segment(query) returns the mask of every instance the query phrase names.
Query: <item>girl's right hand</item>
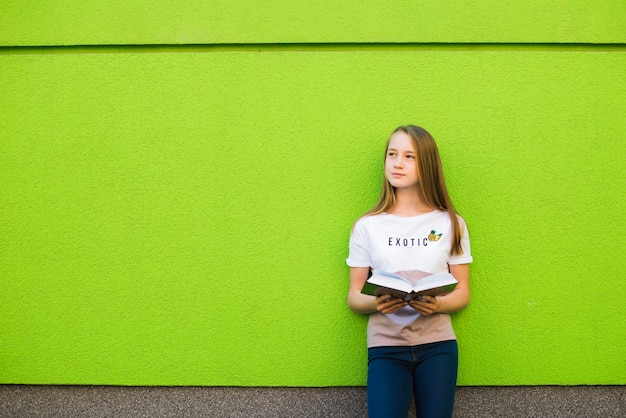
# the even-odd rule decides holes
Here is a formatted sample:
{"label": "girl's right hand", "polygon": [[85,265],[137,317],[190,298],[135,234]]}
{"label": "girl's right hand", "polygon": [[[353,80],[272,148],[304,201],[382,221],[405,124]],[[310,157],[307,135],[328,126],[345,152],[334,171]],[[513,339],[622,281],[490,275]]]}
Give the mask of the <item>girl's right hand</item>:
{"label": "girl's right hand", "polygon": [[393,297],[389,295],[381,295],[376,298],[376,310],[384,314],[389,314],[393,313],[406,306],[407,306],[407,302],[404,299],[400,298]]}

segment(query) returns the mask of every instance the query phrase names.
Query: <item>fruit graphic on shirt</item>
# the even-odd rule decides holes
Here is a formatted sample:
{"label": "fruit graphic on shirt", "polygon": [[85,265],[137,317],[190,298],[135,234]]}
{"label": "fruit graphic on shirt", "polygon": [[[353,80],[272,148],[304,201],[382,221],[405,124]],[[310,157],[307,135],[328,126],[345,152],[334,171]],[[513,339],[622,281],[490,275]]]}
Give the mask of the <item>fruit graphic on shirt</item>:
{"label": "fruit graphic on shirt", "polygon": [[436,232],[435,230],[431,230],[430,234],[428,236],[428,240],[431,241],[437,241],[441,238],[442,234],[436,234]]}

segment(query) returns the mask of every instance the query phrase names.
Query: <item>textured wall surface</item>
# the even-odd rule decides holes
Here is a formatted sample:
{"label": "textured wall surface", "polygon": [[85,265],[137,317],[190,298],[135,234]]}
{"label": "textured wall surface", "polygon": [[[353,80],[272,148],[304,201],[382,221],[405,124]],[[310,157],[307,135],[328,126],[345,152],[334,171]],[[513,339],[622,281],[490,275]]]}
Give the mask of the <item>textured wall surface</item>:
{"label": "textured wall surface", "polygon": [[[95,21],[96,10],[57,0],[44,8],[11,1],[0,7],[12,12],[12,30],[0,29],[3,46],[103,44],[111,48],[0,48],[0,383],[55,384],[265,386],[325,386],[362,385],[365,381],[365,318],[351,313],[345,305],[347,244],[351,223],[374,203],[378,193],[382,147],[390,131],[399,124],[416,123],[428,128],[438,140],[453,200],[469,224],[475,261],[472,267],[473,305],[453,317],[461,348],[460,385],[626,384],[624,305],[624,227],[626,54],[622,44],[594,47],[593,42],[612,42],[624,34],[609,24],[585,38],[591,45],[340,45],[189,47],[123,49],[116,44],[230,42],[231,38],[207,39],[208,28],[192,39],[180,36],[170,19],[161,39],[151,35],[152,15],[132,15],[140,22],[135,39],[121,28],[111,28],[104,39],[64,23],[46,34],[46,18],[62,24],[62,8]],[[605,22],[623,21],[623,8],[594,9]],[[571,22],[585,7],[561,9],[560,19]],[[170,17],[194,28],[191,9]],[[268,31],[260,30],[257,42],[290,41],[282,35],[263,38]],[[539,37],[555,42],[553,30],[544,25]],[[517,34],[528,42],[536,40],[523,30]],[[370,35],[383,42],[383,27]],[[244,21],[241,42],[250,42]],[[119,13],[121,2],[105,10]],[[317,42],[329,41],[310,30]],[[541,15],[538,7],[524,12]],[[370,41],[356,30],[355,38]],[[464,36],[467,43],[483,40]],[[503,35],[501,42],[518,41]]]}
{"label": "textured wall surface", "polygon": [[178,2],[146,0],[110,0],[106,2],[88,2],[73,0],[54,0],[43,2],[20,0],[3,0],[0,6],[0,45],[19,46],[42,45],[178,44],[270,43],[387,42],[468,42],[623,43],[626,39],[624,28],[626,9],[623,0],[563,0],[548,2],[541,0],[510,1],[492,0],[473,1],[457,0],[430,1],[426,0],[386,0],[334,1],[280,0],[253,2],[246,0],[186,0],[183,8]]}

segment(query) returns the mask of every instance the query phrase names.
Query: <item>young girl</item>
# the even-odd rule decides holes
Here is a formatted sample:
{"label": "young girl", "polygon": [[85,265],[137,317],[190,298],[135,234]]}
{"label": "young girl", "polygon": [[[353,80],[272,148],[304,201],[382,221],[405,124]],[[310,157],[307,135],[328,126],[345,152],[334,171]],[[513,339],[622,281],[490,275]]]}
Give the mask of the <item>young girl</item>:
{"label": "young girl", "polygon": [[[440,157],[433,137],[423,128],[411,125],[397,128],[387,142],[384,164],[384,177],[381,197],[375,206],[355,223],[350,239],[348,263],[350,267],[350,285],[347,303],[353,311],[369,315],[367,336],[368,342],[368,376],[367,393],[368,413],[370,418],[407,418],[412,394],[414,395],[417,417],[452,417],[456,387],[458,359],[457,345],[449,314],[467,307],[470,300],[469,277],[469,264],[472,260],[467,228],[462,218],[455,211],[447,192]],[[429,275],[450,272],[458,281],[457,287],[449,294],[433,297],[427,296],[409,301],[387,295],[375,297],[362,294],[361,290],[371,271],[393,272],[413,281]]]}

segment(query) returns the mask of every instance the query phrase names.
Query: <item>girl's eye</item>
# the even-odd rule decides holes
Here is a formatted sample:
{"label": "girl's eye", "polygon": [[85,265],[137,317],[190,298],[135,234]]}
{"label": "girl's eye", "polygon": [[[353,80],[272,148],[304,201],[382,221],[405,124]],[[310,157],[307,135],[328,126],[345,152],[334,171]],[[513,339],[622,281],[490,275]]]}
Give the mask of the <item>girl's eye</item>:
{"label": "girl's eye", "polygon": [[416,157],[413,155],[407,155],[407,158],[411,159],[415,159]]}

